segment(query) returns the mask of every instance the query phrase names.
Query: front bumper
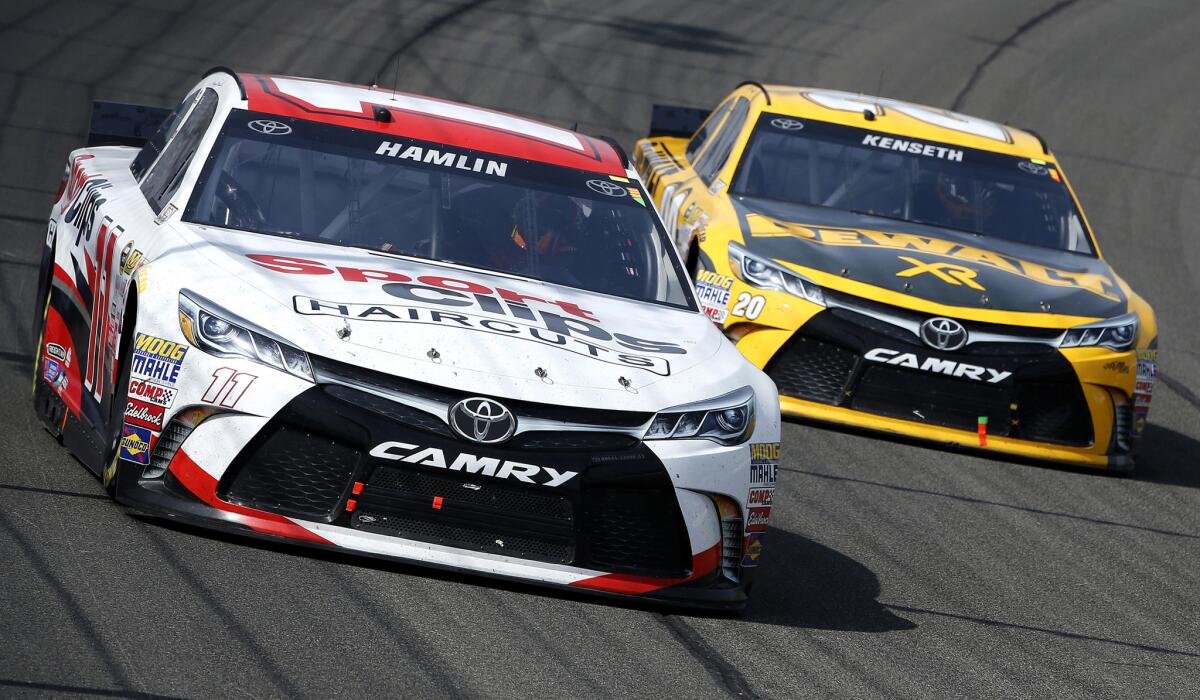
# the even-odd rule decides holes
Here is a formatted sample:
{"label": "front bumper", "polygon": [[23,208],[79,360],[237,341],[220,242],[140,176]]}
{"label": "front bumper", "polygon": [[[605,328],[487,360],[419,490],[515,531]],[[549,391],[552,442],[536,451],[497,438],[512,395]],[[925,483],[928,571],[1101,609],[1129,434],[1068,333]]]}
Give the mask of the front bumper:
{"label": "front bumper", "polygon": [[[756,569],[727,565],[742,559],[741,538],[722,538],[716,507],[709,495],[675,487],[662,460],[643,443],[626,435],[593,433],[526,434],[507,446],[494,448],[461,441],[428,414],[347,386],[317,385],[295,397],[270,419],[235,415],[211,417],[185,438],[162,477],[147,478],[132,463],[118,473],[117,500],[135,511],[201,525],[454,570],[602,594],[632,595],[676,605],[737,610],[745,605]],[[539,465],[578,475],[553,488],[527,468]],[[403,445],[388,457],[372,456],[371,450],[384,443]],[[216,445],[223,441],[239,444],[234,457],[222,459]]]}
{"label": "front bumper", "polygon": [[816,313],[768,355],[761,352],[753,332],[741,338],[749,356],[756,352],[780,390],[782,414],[879,431],[967,448],[1001,452],[1029,458],[1120,470],[1132,467],[1132,407],[1127,396],[1115,386],[1081,381],[1081,370],[1068,355],[1037,339],[1033,328],[1029,342],[975,342],[955,352],[939,352],[924,345],[909,332],[848,308],[829,308]]}

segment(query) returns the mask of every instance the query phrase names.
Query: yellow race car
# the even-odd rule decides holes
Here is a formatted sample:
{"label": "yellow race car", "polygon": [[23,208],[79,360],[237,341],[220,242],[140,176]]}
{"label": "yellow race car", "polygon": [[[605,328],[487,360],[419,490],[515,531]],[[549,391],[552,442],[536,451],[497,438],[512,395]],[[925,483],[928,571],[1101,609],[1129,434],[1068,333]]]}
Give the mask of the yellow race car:
{"label": "yellow race car", "polygon": [[766,371],[778,385],[784,414],[1028,457],[1130,471],[1152,398],[1157,365],[1157,327],[1153,311],[1107,264],[1065,175],[1042,138],[1029,131],[922,105],[830,90],[742,83],[713,112],[656,105],[649,137],[636,144],[635,160],[668,229],[688,263],[704,310],[750,360]]}

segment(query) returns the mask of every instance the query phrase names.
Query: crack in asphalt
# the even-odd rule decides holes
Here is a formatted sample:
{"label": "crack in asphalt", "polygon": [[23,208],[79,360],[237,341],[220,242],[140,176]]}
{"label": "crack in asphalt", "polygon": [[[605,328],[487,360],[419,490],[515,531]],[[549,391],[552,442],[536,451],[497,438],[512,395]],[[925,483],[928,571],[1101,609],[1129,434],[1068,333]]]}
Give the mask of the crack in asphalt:
{"label": "crack in asphalt", "polygon": [[699,632],[683,619],[675,615],[659,614],[658,618],[668,630],[686,649],[732,697],[745,698],[761,698],[753,690],[743,674],[706,641]]}
{"label": "crack in asphalt", "polygon": [[998,58],[1000,54],[1015,44],[1016,40],[1043,22],[1078,2],[1078,0],[1061,0],[1018,26],[1014,32],[999,42],[992,50],[973,70],[966,83],[957,95],[951,105],[951,110],[959,110],[964,103],[966,97],[976,85],[985,69]]}

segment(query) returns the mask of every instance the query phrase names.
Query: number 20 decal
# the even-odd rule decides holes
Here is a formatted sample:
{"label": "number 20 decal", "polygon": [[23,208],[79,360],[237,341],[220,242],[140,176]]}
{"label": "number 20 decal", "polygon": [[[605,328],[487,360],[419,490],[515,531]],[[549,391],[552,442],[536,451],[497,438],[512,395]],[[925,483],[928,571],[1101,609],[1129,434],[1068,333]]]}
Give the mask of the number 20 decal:
{"label": "number 20 decal", "polygon": [[250,386],[257,377],[246,373],[238,372],[230,368],[221,368],[213,372],[213,379],[202,398],[206,403],[217,404],[229,408],[234,408]]}
{"label": "number 20 decal", "polygon": [[736,302],[732,310],[733,315],[745,317],[749,320],[754,320],[761,314],[765,306],[765,298],[762,296],[752,296],[751,294],[743,292],[738,295]]}

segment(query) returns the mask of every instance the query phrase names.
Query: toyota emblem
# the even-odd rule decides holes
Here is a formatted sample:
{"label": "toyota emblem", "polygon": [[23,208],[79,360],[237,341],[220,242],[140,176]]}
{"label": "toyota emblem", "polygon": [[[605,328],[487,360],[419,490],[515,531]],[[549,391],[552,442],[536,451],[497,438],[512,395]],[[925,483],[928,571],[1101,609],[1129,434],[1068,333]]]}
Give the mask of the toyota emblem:
{"label": "toyota emblem", "polygon": [[292,128],[288,125],[278,121],[263,119],[259,119],[248,122],[248,125],[251,129],[267,135],[286,135],[292,133]]}
{"label": "toyota emblem", "polygon": [[777,128],[785,130],[799,130],[804,128],[804,123],[798,120],[782,117],[778,117],[771,120],[771,125]]}
{"label": "toyota emblem", "polygon": [[477,443],[494,444],[503,442],[512,437],[516,429],[516,419],[508,409],[496,401],[480,397],[471,397],[462,400],[452,406],[449,412],[449,426],[460,436]]}
{"label": "toyota emblem", "polygon": [[586,182],[588,188],[598,193],[613,197],[624,197],[627,193],[626,188],[616,183],[604,180],[593,179]]}
{"label": "toyota emblem", "polygon": [[936,349],[948,351],[953,351],[962,347],[966,344],[968,337],[967,331],[962,324],[955,320],[943,317],[936,317],[925,320],[920,327],[920,337],[929,346]]}

